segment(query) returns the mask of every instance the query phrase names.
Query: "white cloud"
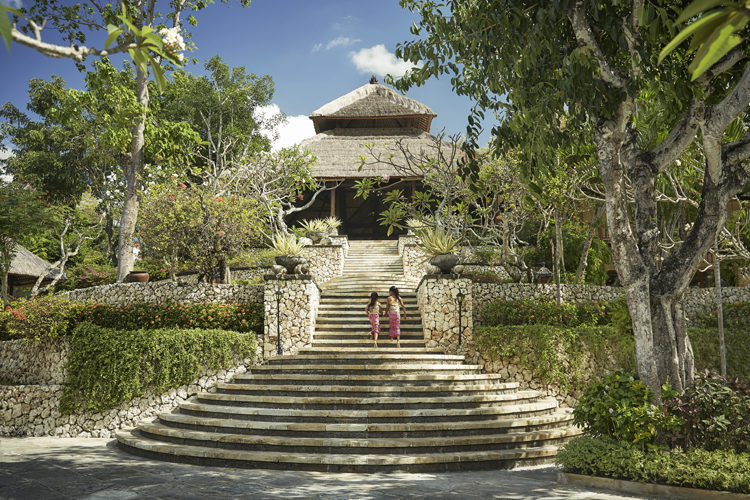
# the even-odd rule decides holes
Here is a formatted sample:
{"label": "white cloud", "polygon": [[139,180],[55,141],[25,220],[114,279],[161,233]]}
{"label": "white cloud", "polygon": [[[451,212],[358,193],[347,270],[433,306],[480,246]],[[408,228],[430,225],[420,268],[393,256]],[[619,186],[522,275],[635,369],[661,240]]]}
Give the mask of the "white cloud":
{"label": "white cloud", "polygon": [[[277,150],[295,145],[307,138],[315,135],[313,123],[306,115],[287,116],[284,120],[280,120],[281,111],[278,105],[273,104],[256,109],[256,115],[260,120],[269,125],[261,132],[272,140],[272,150]],[[273,128],[276,123],[275,129]]]}
{"label": "white cloud", "polygon": [[333,48],[341,46],[346,47],[362,41],[359,39],[355,39],[347,37],[340,36],[336,38],[329,41],[326,45],[326,50],[330,50]]}
{"label": "white cloud", "polygon": [[[369,48],[364,48],[356,52],[350,52],[350,59],[361,73],[371,73],[382,77],[388,74],[398,78],[405,74],[415,66],[411,63],[398,59],[393,53],[389,52],[383,44],[379,44]],[[416,66],[421,68],[421,65]]]}
{"label": "white cloud", "polygon": [[317,43],[312,47],[311,52],[314,53],[315,53],[321,50],[323,46],[323,44],[321,43]]}
{"label": "white cloud", "polygon": [[9,6],[13,8],[20,9],[23,7],[23,1],[21,0],[4,0],[2,3]]}

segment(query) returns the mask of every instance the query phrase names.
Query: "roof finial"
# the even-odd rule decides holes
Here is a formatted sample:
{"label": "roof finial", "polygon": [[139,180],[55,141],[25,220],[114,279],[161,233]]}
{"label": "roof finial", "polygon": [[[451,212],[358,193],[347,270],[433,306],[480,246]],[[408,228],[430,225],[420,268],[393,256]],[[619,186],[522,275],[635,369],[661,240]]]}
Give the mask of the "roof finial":
{"label": "roof finial", "polygon": [[370,80],[369,83],[372,84],[378,84],[378,82],[375,76],[373,75]]}

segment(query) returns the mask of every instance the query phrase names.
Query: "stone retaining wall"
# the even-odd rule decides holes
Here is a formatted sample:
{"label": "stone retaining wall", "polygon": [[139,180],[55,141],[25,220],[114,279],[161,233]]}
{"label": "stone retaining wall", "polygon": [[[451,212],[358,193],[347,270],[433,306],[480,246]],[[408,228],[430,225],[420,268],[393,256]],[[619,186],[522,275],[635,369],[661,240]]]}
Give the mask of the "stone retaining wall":
{"label": "stone retaining wall", "polygon": [[[315,329],[317,313],[320,299],[320,289],[309,275],[274,275],[265,277],[264,300],[264,333],[263,360],[277,355],[277,338],[279,334],[278,324],[280,318],[280,332],[283,355],[295,354],[301,347],[309,347],[312,342]],[[281,291],[279,303],[277,303],[277,291]]]}
{"label": "stone retaining wall", "polygon": [[405,282],[412,283],[416,286],[426,273],[425,267],[427,263],[425,260],[426,254],[415,244],[404,244],[402,251],[402,257]]}
{"label": "stone retaining wall", "polygon": [[33,343],[22,340],[0,341],[0,381],[15,384],[62,384],[65,379],[65,373],[64,366],[67,360],[69,351],[69,343],[64,340],[58,340],[41,343]]}
{"label": "stone retaining wall", "polygon": [[333,235],[329,236],[332,241],[333,245],[341,245],[343,249],[344,254],[345,258],[348,254],[349,246],[348,237],[345,235]]}
{"label": "stone retaining wall", "polygon": [[263,300],[263,285],[192,284],[168,281],[160,281],[151,283],[118,283],[64,292],[59,296],[66,297],[70,300],[81,302],[90,300],[100,303],[126,305],[142,302],[151,303],[202,303],[206,302],[217,303],[238,303],[242,304],[259,303]]}
{"label": "stone retaining wall", "polygon": [[134,426],[136,422],[169,412],[195,394],[212,390],[216,383],[230,381],[236,374],[244,373],[254,361],[249,359],[231,369],[202,373],[200,377],[190,383],[171,390],[164,394],[150,393],[143,397],[126,402],[115,408],[100,412],[86,412],[69,415],[62,415],[59,410],[63,386],[58,384],[50,385],[0,385],[0,436],[111,437],[116,430]]}
{"label": "stone retaining wall", "polygon": [[321,284],[336,276],[341,276],[343,272],[345,256],[344,255],[344,247],[341,245],[311,245],[304,248],[304,252],[309,262],[310,273],[316,283]]}
{"label": "stone retaining wall", "polygon": [[[463,354],[469,354],[473,345],[472,290],[471,279],[453,274],[451,275],[427,275],[422,279],[417,287],[417,299],[422,320],[425,342],[427,347],[443,347],[449,353],[457,352]],[[457,296],[460,291],[464,294],[463,305],[461,312],[461,330],[462,346],[458,348],[459,332],[459,312]]]}

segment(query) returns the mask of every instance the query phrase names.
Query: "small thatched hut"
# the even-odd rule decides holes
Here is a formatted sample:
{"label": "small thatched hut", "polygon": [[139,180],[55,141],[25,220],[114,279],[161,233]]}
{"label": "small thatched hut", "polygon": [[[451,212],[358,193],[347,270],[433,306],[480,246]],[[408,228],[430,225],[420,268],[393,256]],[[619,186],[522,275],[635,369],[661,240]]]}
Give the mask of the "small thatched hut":
{"label": "small thatched hut", "polygon": [[335,189],[321,194],[314,205],[300,214],[300,218],[338,216],[343,222],[341,232],[353,239],[386,239],[386,228],[376,222],[383,208],[381,191],[365,199],[355,197],[354,182],[367,177],[378,177],[384,179],[383,186],[397,185],[407,193],[414,191],[422,177],[411,168],[403,150],[407,149],[412,156],[430,156],[430,151],[436,149],[436,137],[430,134],[431,123],[436,114],[427,106],[377,82],[373,76],[369,83],[319,108],[309,116],[314,124],[316,135],[303,141],[299,146],[318,157],[312,172],[318,180],[331,184],[342,183]]}
{"label": "small thatched hut", "polygon": [[[41,274],[45,273],[50,263],[30,251],[16,242],[15,253],[10,267],[9,276],[9,293],[15,297],[25,296]],[[61,271],[55,270],[47,274],[42,284],[48,283]]]}

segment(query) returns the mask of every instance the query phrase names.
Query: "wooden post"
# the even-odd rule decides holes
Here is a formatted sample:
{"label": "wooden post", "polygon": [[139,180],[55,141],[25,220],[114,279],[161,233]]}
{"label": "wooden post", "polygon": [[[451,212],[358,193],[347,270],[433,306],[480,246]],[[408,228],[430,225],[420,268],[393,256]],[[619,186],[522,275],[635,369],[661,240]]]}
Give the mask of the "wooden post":
{"label": "wooden post", "polygon": [[334,188],[330,193],[330,216],[335,218],[336,214],[336,192],[338,188]]}

